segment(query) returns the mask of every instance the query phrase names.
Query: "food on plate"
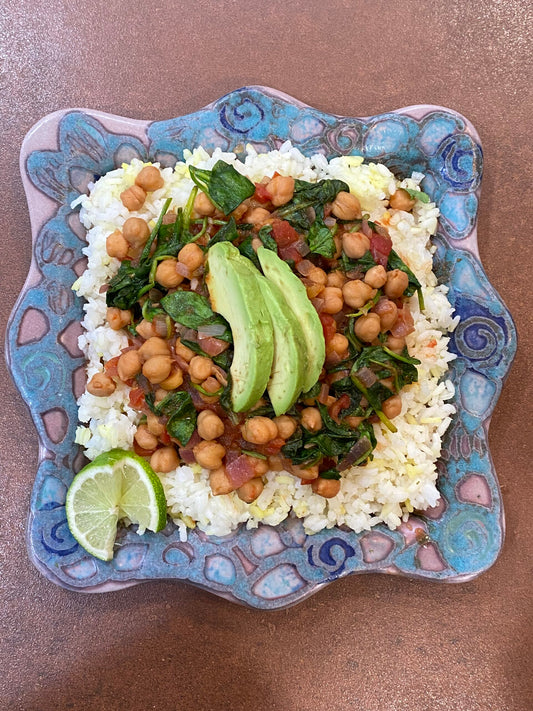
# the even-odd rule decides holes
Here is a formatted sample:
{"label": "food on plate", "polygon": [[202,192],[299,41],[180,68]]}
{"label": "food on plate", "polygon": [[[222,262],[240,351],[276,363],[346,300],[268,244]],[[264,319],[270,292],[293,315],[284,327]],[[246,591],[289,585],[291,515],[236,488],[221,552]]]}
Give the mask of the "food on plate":
{"label": "food on plate", "polygon": [[453,356],[447,349],[448,333],[456,324],[446,293],[433,274],[431,235],[436,231],[438,210],[420,188],[421,173],[399,180],[385,165],[364,162],[361,157],[305,157],[287,141],[279,150],[259,154],[249,145],[244,161],[217,148],[212,156],[198,147],[172,168],[135,161],[103,176],[79,199],[81,220],[87,229],[87,269],[73,287],[86,300],[81,345],[87,359],[88,388],[80,398],[77,438],[91,460],[117,448],[134,452],[156,472],[163,485],[169,514],[184,538],[194,525],[210,535],[225,535],[241,523],[277,525],[290,514],[302,519],[307,533],[342,524],[358,532],[382,521],[393,529],[413,511],[437,504],[436,467],[443,435],[453,416],[453,385],[445,376]]}

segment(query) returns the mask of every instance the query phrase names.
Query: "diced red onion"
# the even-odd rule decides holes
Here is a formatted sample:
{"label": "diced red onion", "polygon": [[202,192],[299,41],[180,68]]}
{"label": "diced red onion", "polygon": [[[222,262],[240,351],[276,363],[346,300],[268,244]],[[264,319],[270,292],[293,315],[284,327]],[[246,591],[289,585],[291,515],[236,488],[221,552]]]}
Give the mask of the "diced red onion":
{"label": "diced red onion", "polygon": [[357,371],[356,376],[366,388],[369,388],[377,382],[377,377],[373,371],[367,367],[362,367]]}
{"label": "diced red onion", "polygon": [[336,223],[336,219],[333,217],[331,216],[329,216],[324,219],[324,224],[329,228],[333,227]]}
{"label": "diced red onion", "polygon": [[326,404],[329,396],[329,384],[327,383],[322,383],[320,391],[318,398],[318,401],[322,404]]}
{"label": "diced red onion", "polygon": [[314,307],[319,314],[321,313],[325,303],[324,299],[320,298],[321,297],[316,297],[311,300],[312,303]]}
{"label": "diced red onion", "polygon": [[203,338],[211,337],[215,337],[223,335],[227,327],[223,324],[214,323],[216,324],[209,324],[201,326],[198,330],[198,339],[200,340]]}
{"label": "diced red onion", "polygon": [[371,448],[371,444],[367,437],[363,435],[355,444],[344,458],[339,463],[337,467],[338,471],[343,471],[351,466],[365,454]]}
{"label": "diced red onion", "polygon": [[302,256],[306,256],[310,252],[310,248],[306,241],[304,240],[299,240],[294,243],[295,250],[296,249]]}
{"label": "diced red onion", "polygon": [[190,274],[190,269],[184,264],[183,263],[178,261],[175,268],[177,273],[185,277],[186,278],[190,278],[191,272]]}
{"label": "diced red onion", "polygon": [[368,224],[368,220],[363,220],[361,226],[361,232],[366,236],[369,238],[372,236],[372,230]]}
{"label": "diced red onion", "polygon": [[307,277],[311,271],[316,267],[310,260],[305,259],[300,261],[296,267],[297,270],[302,276]]}

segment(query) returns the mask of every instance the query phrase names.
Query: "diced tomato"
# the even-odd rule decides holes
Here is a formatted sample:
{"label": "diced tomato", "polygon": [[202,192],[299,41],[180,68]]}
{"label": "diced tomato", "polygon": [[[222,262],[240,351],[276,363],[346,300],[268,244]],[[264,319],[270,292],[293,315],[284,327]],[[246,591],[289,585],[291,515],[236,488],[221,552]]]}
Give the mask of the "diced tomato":
{"label": "diced tomato", "polygon": [[348,394],[344,393],[328,408],[328,412],[333,419],[338,422],[339,415],[342,410],[347,408],[350,404],[350,398]]}
{"label": "diced tomato", "polygon": [[414,322],[413,317],[407,305],[406,304],[403,308],[398,310],[398,316],[397,320],[391,329],[391,334],[395,337],[404,337],[414,331]]}
{"label": "diced tomato", "polygon": [[266,184],[262,183],[255,183],[255,192],[253,198],[259,202],[264,203],[270,202],[272,197],[268,191]]}
{"label": "diced tomato", "polygon": [[336,322],[332,315],[324,313],[320,313],[319,316],[321,322],[325,340],[326,344],[331,340],[333,336],[336,332],[337,326]]}
{"label": "diced tomato", "polygon": [[118,377],[118,373],[117,366],[120,356],[116,356],[105,363],[104,369],[107,375],[111,377]]}
{"label": "diced tomato", "polygon": [[392,242],[389,237],[373,232],[370,241],[370,250],[373,258],[377,265],[381,265],[386,268],[388,260],[388,257],[392,248]]}
{"label": "diced tomato", "polygon": [[271,455],[275,455],[279,453],[281,449],[285,444],[285,440],[281,438],[277,437],[264,445],[256,445],[255,450],[267,456]]}
{"label": "diced tomato", "polygon": [[272,223],[272,235],[280,248],[285,247],[300,239],[300,237],[296,230],[285,220]]}
{"label": "diced tomato", "polygon": [[159,438],[163,445],[169,446],[172,444],[172,440],[170,436],[166,430],[165,429],[159,437]]}
{"label": "diced tomato", "polygon": [[145,395],[144,391],[140,388],[132,388],[129,393],[129,398],[131,407],[138,410],[142,409],[145,405]]}
{"label": "diced tomato", "polygon": [[292,244],[285,247],[279,247],[278,251],[280,258],[285,261],[292,260],[297,265],[303,258],[297,248]]}

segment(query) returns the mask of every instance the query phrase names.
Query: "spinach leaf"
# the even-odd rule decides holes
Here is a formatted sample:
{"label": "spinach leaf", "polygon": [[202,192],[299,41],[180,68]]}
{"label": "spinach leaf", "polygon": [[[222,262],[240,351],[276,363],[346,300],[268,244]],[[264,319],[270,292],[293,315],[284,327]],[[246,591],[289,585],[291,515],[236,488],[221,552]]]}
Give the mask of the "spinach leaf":
{"label": "spinach leaf", "polygon": [[209,242],[209,247],[219,242],[228,241],[233,242],[239,237],[237,229],[236,222],[233,215],[228,222],[222,226],[214,236]]}
{"label": "spinach leaf", "polygon": [[189,166],[189,172],[192,180],[199,188],[207,194],[215,206],[227,215],[235,209],[246,199],[252,196],[255,191],[255,186],[249,179],[242,175],[231,165],[219,159],[211,171]]}
{"label": "spinach leaf", "polygon": [[190,439],[196,427],[197,414],[190,394],[185,391],[180,391],[169,394],[159,403],[155,405],[155,397],[154,393],[147,393],[145,397],[145,401],[152,412],[158,416],[164,415],[168,417],[167,427],[167,431],[170,436],[176,438],[182,446],[186,445]]}
{"label": "spinach leaf", "polygon": [[387,270],[399,269],[408,275],[408,286],[404,293],[409,297],[413,295],[416,290],[421,312],[424,308],[424,303],[421,285],[417,278],[414,274],[393,249],[388,256]]}
{"label": "spinach leaf", "polygon": [[214,363],[220,367],[225,371],[228,371],[231,365],[233,357],[233,350],[231,346],[229,347],[221,353],[215,356],[209,356],[200,346],[197,342],[181,338],[181,343],[197,354],[207,357],[212,359]]}
{"label": "spinach leaf", "polygon": [[253,263],[255,267],[259,270],[261,269],[258,257],[252,245],[253,235],[248,235],[241,243],[238,248],[241,254],[249,259]]}
{"label": "spinach leaf", "polygon": [[322,180],[315,183],[299,180],[295,180],[295,188],[293,198],[288,203],[277,210],[278,217],[288,221],[294,228],[306,231],[310,229],[313,220],[309,213],[309,208],[313,209],[316,216],[323,215],[323,209],[325,204],[333,201],[339,192],[344,191],[349,192],[349,186],[341,180]]}
{"label": "spinach leaf", "polygon": [[408,193],[411,198],[419,201],[426,204],[430,202],[430,198],[428,194],[420,190],[404,188],[404,190]]}
{"label": "spinach leaf", "polygon": [[363,349],[355,361],[352,369],[352,373],[356,373],[361,367],[367,367],[373,370],[379,379],[393,377],[396,392],[398,392],[406,385],[418,381],[418,373],[416,367],[420,362],[418,359],[403,355],[399,356],[387,348],[382,346],[370,346]]}
{"label": "spinach leaf", "polygon": [[228,342],[232,342],[232,337],[229,325],[223,317],[214,313],[206,297],[191,291],[186,291],[180,290],[167,295],[161,299],[161,306],[170,317],[175,321],[189,328],[197,330],[203,326],[215,324],[220,324],[225,326],[225,332],[216,337]]}
{"label": "spinach leaf", "polygon": [[272,229],[272,225],[265,225],[259,230],[258,235],[264,246],[268,249],[277,253],[278,246],[276,241],[271,235]]}
{"label": "spinach leaf", "polygon": [[130,309],[137,301],[142,290],[146,287],[150,270],[150,264],[146,264],[135,267],[128,261],[123,261],[121,264],[117,273],[110,281],[106,295],[106,303],[108,307],[117,307],[120,309]]}
{"label": "spinach leaf", "polygon": [[319,473],[320,478],[327,479],[340,480],[341,478],[341,473],[335,469],[331,468],[326,470]]}
{"label": "spinach leaf", "polygon": [[354,270],[358,270],[365,273],[372,267],[377,265],[376,264],[369,249],[367,251],[359,260],[351,259],[343,252],[341,256],[341,266],[343,271],[346,272]]}
{"label": "spinach leaf", "polygon": [[334,257],[336,250],[336,246],[332,232],[324,223],[321,217],[318,215],[308,231],[308,245],[311,253],[318,254],[330,259]]}

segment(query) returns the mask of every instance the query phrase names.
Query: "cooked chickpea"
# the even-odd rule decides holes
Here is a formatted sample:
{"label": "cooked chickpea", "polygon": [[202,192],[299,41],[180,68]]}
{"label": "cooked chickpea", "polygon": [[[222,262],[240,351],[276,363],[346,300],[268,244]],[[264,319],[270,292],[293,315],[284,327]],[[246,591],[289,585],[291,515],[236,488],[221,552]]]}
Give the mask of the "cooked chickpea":
{"label": "cooked chickpea", "polygon": [[389,330],[396,323],[398,316],[398,309],[395,303],[383,297],[374,308],[374,312],[379,316],[381,325],[381,331],[384,332]]}
{"label": "cooked chickpea", "polygon": [[150,432],[146,424],[142,424],[138,426],[138,427],[134,437],[135,440],[140,447],[146,450],[155,450],[159,444],[157,436]]}
{"label": "cooked chickpea", "polygon": [[395,269],[387,272],[387,281],[384,287],[384,291],[387,296],[392,299],[401,297],[408,285],[408,276],[403,270]]}
{"label": "cooked chickpea", "polygon": [[190,360],[189,367],[189,375],[193,383],[200,383],[211,375],[213,365],[211,359],[204,356],[196,355]]}
{"label": "cooked chickpea", "polygon": [[402,353],[403,349],[405,348],[406,342],[404,337],[396,337],[389,334],[386,341],[385,345],[391,350],[399,354]]}
{"label": "cooked chickpea", "polygon": [[325,479],[320,476],[312,482],[311,487],[314,492],[325,498],[332,498],[338,494],[340,490],[340,480],[332,479]]}
{"label": "cooked chickpea", "polygon": [[400,414],[402,409],[402,403],[401,399],[399,395],[394,395],[382,402],[382,410],[385,415],[390,419],[394,418]]}
{"label": "cooked chickpea", "polygon": [[364,420],[366,418],[359,416],[348,416],[344,418],[344,422],[350,427],[354,429],[358,427]]}
{"label": "cooked chickpea", "polygon": [[279,175],[275,175],[269,182],[267,186],[267,190],[271,197],[271,201],[274,206],[278,207],[287,203],[293,198],[295,183],[294,178]]}
{"label": "cooked chickpea", "polygon": [[176,363],[171,363],[171,370],[169,376],[164,380],[159,383],[160,387],[168,391],[174,390],[178,388],[182,385],[183,381],[183,372]]}
{"label": "cooked chickpea", "polygon": [[170,355],[170,349],[168,343],[162,338],[156,336],[152,336],[142,344],[138,351],[140,357],[143,363],[147,361],[151,358],[157,355],[162,355],[166,356]]}
{"label": "cooked chickpea", "polygon": [[342,288],[346,281],[346,277],[344,275],[341,271],[332,271],[327,276],[327,286],[337,287],[342,289]]}
{"label": "cooked chickpea", "polygon": [[292,465],[290,469],[293,475],[305,480],[312,480],[317,478],[319,474],[318,464],[306,467],[304,467],[297,465]]}
{"label": "cooked chickpea", "polygon": [[217,414],[210,410],[203,410],[198,414],[197,423],[198,435],[204,440],[213,440],[221,437],[225,430],[224,424],[221,418]]}
{"label": "cooked chickpea", "polygon": [[200,217],[209,216],[213,215],[216,209],[215,205],[211,201],[207,195],[203,192],[198,192],[195,198],[193,208],[195,213]]}
{"label": "cooked chickpea", "polygon": [[341,191],[337,195],[332,204],[332,212],[338,219],[345,220],[361,219],[362,214],[360,202],[356,196],[349,192]]}
{"label": "cooked chickpea", "polygon": [[177,260],[173,258],[163,260],[159,263],[156,270],[155,279],[162,287],[168,289],[177,287],[183,281],[184,277],[176,271]]}
{"label": "cooked chickpea", "polygon": [[[202,389],[214,396],[217,391],[220,391],[221,385],[215,377],[210,376],[202,382],[201,385]],[[208,400],[205,396],[201,395],[202,399],[203,399],[207,402],[211,402],[217,399],[217,397],[209,397]]]}
{"label": "cooked chickpea", "polygon": [[351,233],[346,231],[342,236],[342,248],[344,252],[349,258],[356,259],[363,257],[370,247],[370,241],[367,236],[360,232]]}
{"label": "cooked chickpea", "polygon": [[382,287],[386,283],[387,279],[387,273],[385,269],[382,265],[377,265],[370,268],[366,273],[364,277],[364,282],[372,287],[377,289]]}
{"label": "cooked chickpea", "polygon": [[165,426],[160,420],[156,414],[149,412],[147,416],[147,422],[146,424],[149,432],[158,437],[163,434],[165,430]]}
{"label": "cooked chickpea", "polygon": [[389,201],[390,205],[393,209],[397,209],[405,211],[411,211],[416,201],[409,194],[405,189],[399,187],[396,192],[391,195]]}
{"label": "cooked chickpea", "polygon": [[116,230],[106,238],[106,249],[107,253],[110,257],[114,257],[121,260],[125,259],[128,253],[129,244],[119,230]]}
{"label": "cooked chickpea", "polygon": [[271,219],[271,215],[269,211],[264,208],[259,207],[255,207],[248,210],[243,217],[243,222],[251,224],[256,227],[260,227],[267,223],[267,221]]}
{"label": "cooked chickpea", "polygon": [[155,330],[152,322],[148,321],[144,319],[135,327],[138,335],[145,339],[149,339],[151,337],[155,335]]}
{"label": "cooked chickpea", "polygon": [[196,244],[191,242],[187,244],[179,251],[178,256],[179,262],[185,265],[189,270],[192,273],[202,265],[204,260],[204,254],[201,248]]}
{"label": "cooked chickpea", "polygon": [[301,412],[301,422],[304,427],[309,430],[313,432],[319,431],[322,427],[322,421],[319,409],[314,407],[306,407]]}
{"label": "cooked chickpea", "polygon": [[297,427],[297,423],[295,419],[287,415],[280,415],[273,420],[276,425],[278,429],[278,434],[281,438],[286,440],[290,438],[295,432]]}
{"label": "cooked chickpea", "polygon": [[108,307],[106,314],[106,319],[109,325],[113,330],[117,331],[130,323],[131,319],[131,312],[128,310],[122,310],[118,308],[114,307]]}
{"label": "cooked chickpea", "polygon": [[150,459],[150,465],[156,472],[167,473],[177,468],[179,464],[179,457],[174,447],[171,446],[167,447],[163,447],[156,450],[152,455]]}
{"label": "cooked chickpea", "polygon": [[120,198],[124,206],[130,211],[138,211],[142,206],[146,198],[146,191],[137,185],[133,185],[120,194]]}
{"label": "cooked chickpea", "polygon": [[257,477],[250,480],[237,489],[237,494],[241,500],[247,503],[251,503],[257,499],[264,489],[264,485],[262,479]]}
{"label": "cooked chickpea", "polygon": [[358,339],[364,342],[372,342],[379,335],[381,328],[380,317],[374,313],[369,313],[359,317],[355,322],[354,329],[354,333]]}
{"label": "cooked chickpea", "polygon": [[319,296],[325,301],[322,307],[322,312],[329,314],[336,314],[340,312],[344,304],[343,297],[343,293],[341,289],[337,287],[325,287]]}
{"label": "cooked chickpea", "polygon": [[349,307],[356,309],[360,308],[372,298],[375,293],[372,287],[360,280],[350,280],[342,288],[342,293],[344,300]]}
{"label": "cooked chickpea", "polygon": [[140,187],[146,192],[156,191],[165,185],[159,169],[155,166],[144,166],[135,179],[135,184]]}
{"label": "cooked chickpea", "polygon": [[250,463],[254,471],[256,477],[262,476],[268,472],[269,468],[267,459],[263,459],[261,458],[248,455],[245,455]]}
{"label": "cooked chickpea", "polygon": [[150,229],[144,219],[137,217],[131,217],[126,219],[122,227],[123,235],[127,242],[132,246],[138,248],[144,246],[147,241],[150,234]]}
{"label": "cooked chickpea", "polygon": [[204,440],[193,448],[193,453],[197,463],[202,467],[206,469],[213,470],[220,468],[222,465],[222,460],[226,453],[225,447],[219,443],[214,441],[206,441]]}
{"label": "cooked chickpea", "polygon": [[141,370],[141,359],[137,350],[131,350],[122,354],[119,359],[117,365],[117,370],[119,378],[123,381],[130,379],[137,375]]}
{"label": "cooked chickpea", "polygon": [[222,495],[231,493],[235,488],[227,474],[224,465],[211,471],[209,475],[209,483],[214,496]]}
{"label": "cooked chickpea", "polygon": [[278,437],[278,429],[276,423],[267,417],[259,416],[248,418],[241,428],[242,437],[247,441],[254,444],[265,444]]}
{"label": "cooked chickpea", "polygon": [[172,362],[171,358],[167,355],[155,355],[145,361],[142,367],[142,374],[153,384],[160,384],[168,378],[171,372]]}
{"label": "cooked chickpea", "polygon": [[183,358],[188,364],[194,356],[194,352],[189,348],[181,343],[182,342],[177,342],[175,346],[175,352],[178,357],[178,355]]}
{"label": "cooked chickpea", "polygon": [[322,269],[318,267],[314,267],[310,269],[307,278],[317,284],[326,285],[328,280],[326,272]]}
{"label": "cooked chickpea", "polygon": [[101,397],[107,397],[114,393],[116,385],[112,378],[105,373],[95,373],[87,384],[86,389],[91,395]]}
{"label": "cooked chickpea", "polygon": [[330,340],[328,344],[329,349],[330,349],[339,355],[342,355],[347,353],[349,345],[349,341],[343,334],[339,333],[335,333]]}

